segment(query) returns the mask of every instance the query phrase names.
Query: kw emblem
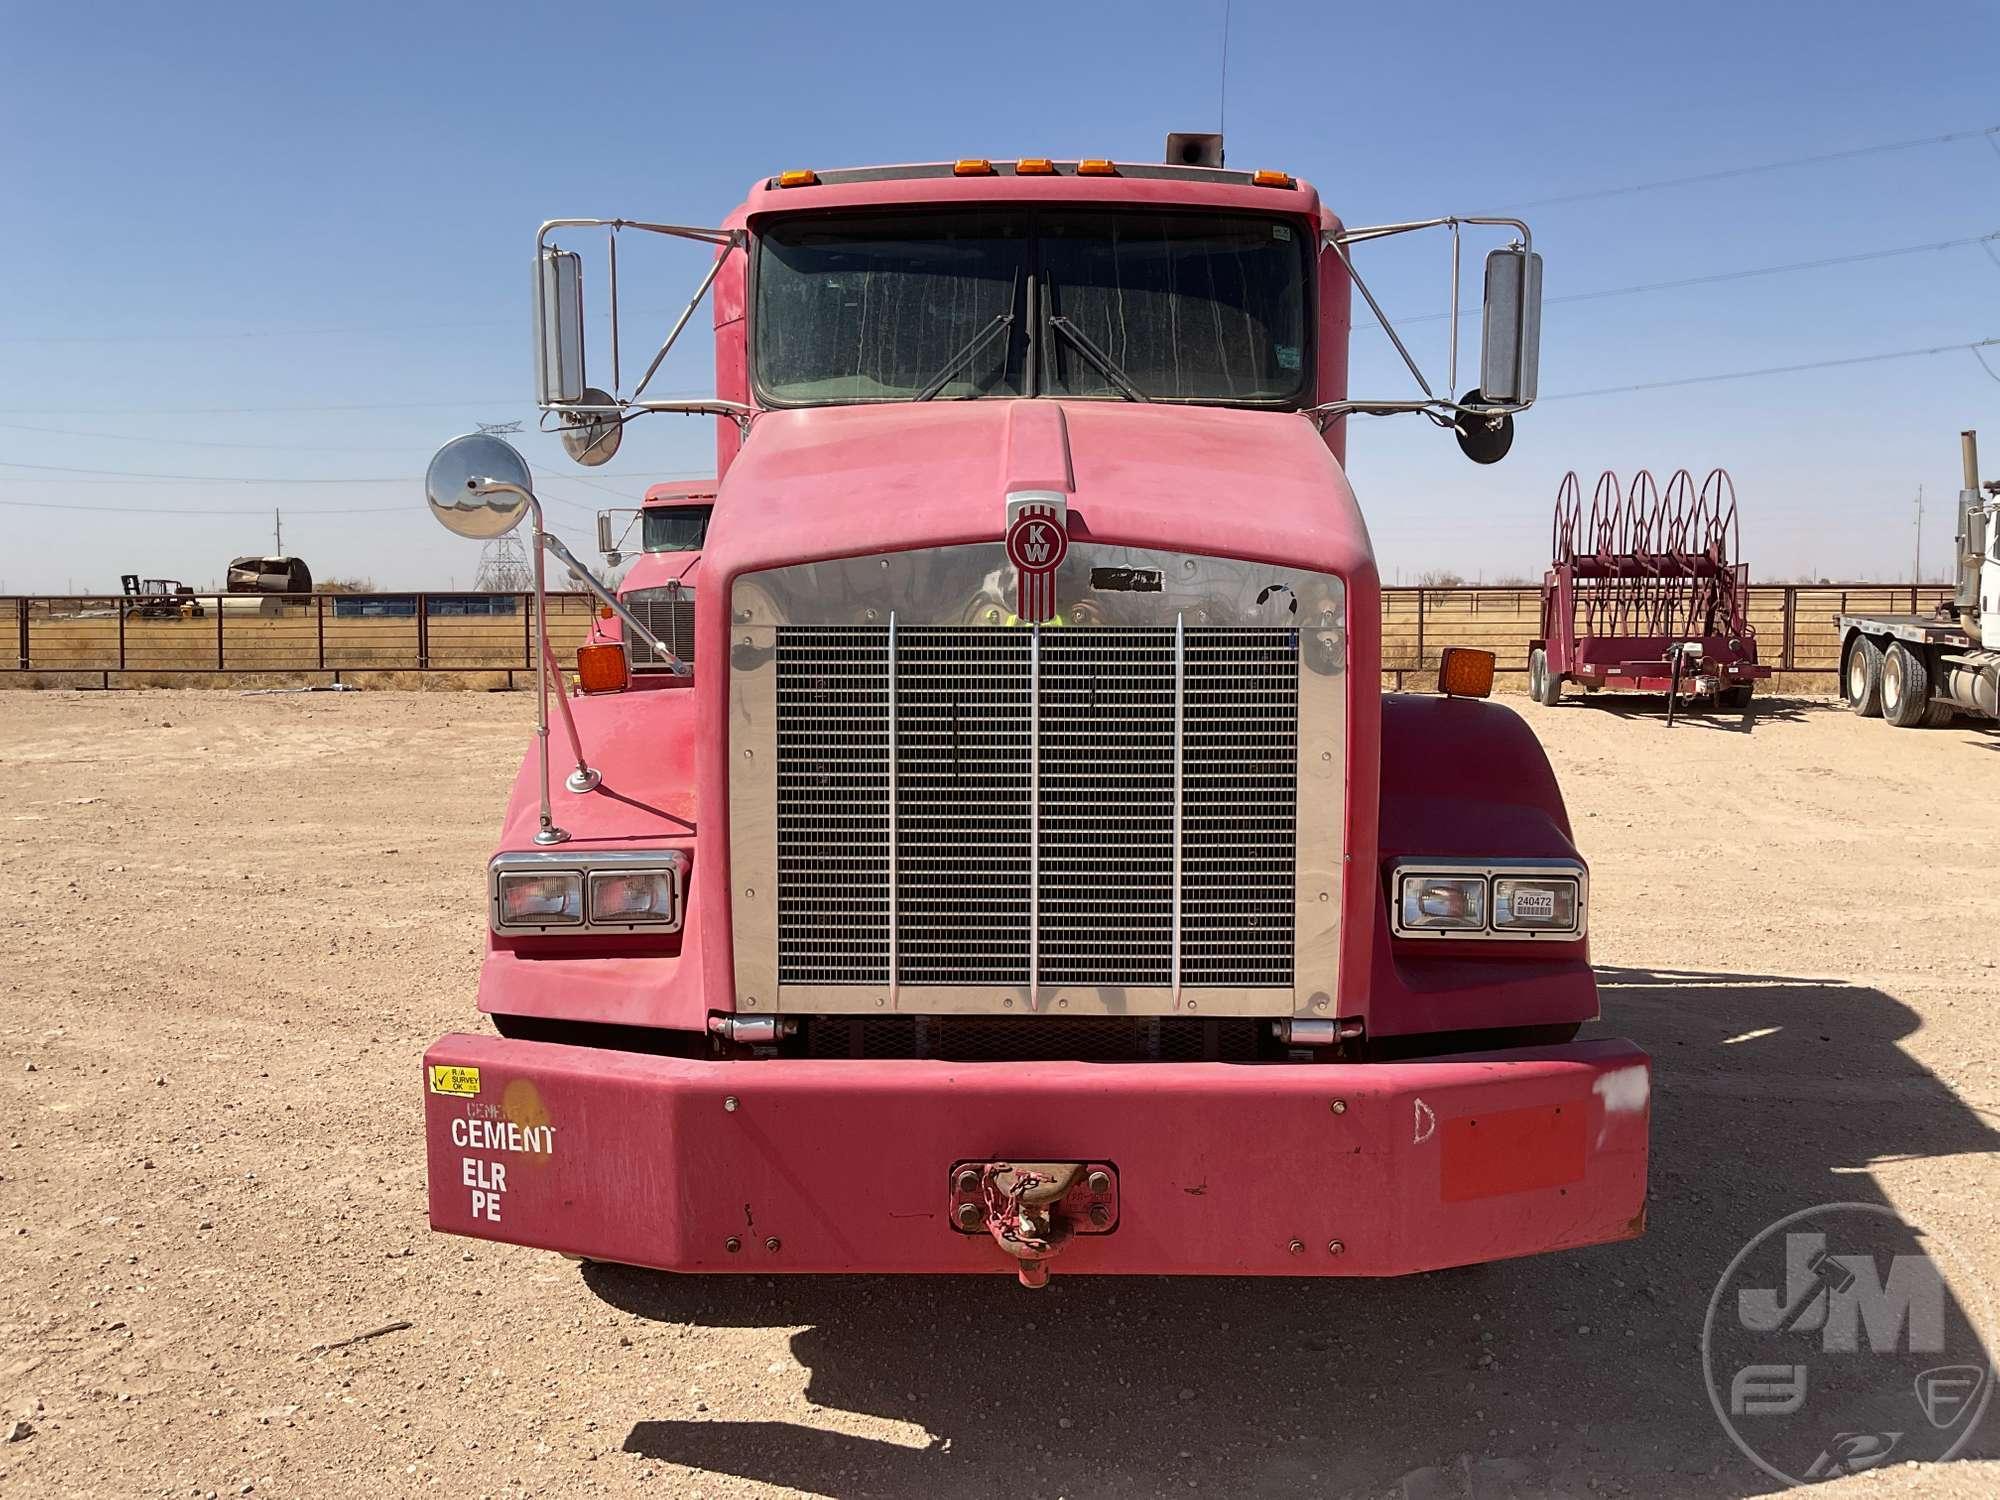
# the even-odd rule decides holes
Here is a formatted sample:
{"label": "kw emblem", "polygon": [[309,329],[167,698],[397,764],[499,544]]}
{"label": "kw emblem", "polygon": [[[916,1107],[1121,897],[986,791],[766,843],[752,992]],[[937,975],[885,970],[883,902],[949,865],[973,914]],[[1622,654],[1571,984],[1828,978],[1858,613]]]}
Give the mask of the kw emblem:
{"label": "kw emblem", "polygon": [[1042,623],[1057,613],[1055,575],[1067,553],[1066,508],[1060,495],[1050,495],[1045,502],[1042,498],[1012,500],[1005,540],[1006,555],[1016,572],[1017,590],[1016,614],[1023,623]]}

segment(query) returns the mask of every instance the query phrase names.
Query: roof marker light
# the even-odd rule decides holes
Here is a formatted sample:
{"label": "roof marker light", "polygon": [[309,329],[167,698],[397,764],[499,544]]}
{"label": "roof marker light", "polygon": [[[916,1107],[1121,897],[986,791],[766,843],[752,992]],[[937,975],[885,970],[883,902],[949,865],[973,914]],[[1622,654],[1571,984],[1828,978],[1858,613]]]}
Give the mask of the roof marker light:
{"label": "roof marker light", "polygon": [[989,159],[979,158],[956,159],[953,169],[954,175],[961,177],[994,175],[994,170]]}
{"label": "roof marker light", "polygon": [[1049,158],[1022,158],[1017,161],[1015,167],[1016,175],[1055,175],[1055,168],[1053,160]]}
{"label": "roof marker light", "polygon": [[1079,162],[1076,169],[1079,176],[1110,176],[1117,175],[1117,168],[1112,161],[1105,159],[1086,159]]}
{"label": "roof marker light", "polygon": [[796,169],[780,172],[777,181],[779,188],[788,188],[816,185],[820,182],[816,172],[808,169]]}
{"label": "roof marker light", "polygon": [[1291,175],[1280,171],[1268,170],[1259,170],[1253,174],[1253,184],[1259,186],[1291,189],[1296,187],[1296,181]]}

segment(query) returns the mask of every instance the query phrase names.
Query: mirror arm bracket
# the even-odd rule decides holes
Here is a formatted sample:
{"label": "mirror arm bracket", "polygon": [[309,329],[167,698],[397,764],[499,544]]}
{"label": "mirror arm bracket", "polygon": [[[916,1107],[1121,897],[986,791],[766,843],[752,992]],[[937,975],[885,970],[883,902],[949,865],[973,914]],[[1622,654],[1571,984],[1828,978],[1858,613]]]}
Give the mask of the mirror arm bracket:
{"label": "mirror arm bracket", "polygon": [[669,665],[675,676],[691,675],[692,667],[680,658],[652,632],[611,592],[605,589],[572,553],[562,541],[551,533],[543,532],[538,528],[538,538],[541,546],[554,555],[563,563],[574,579],[618,617],[628,630],[648,646]]}

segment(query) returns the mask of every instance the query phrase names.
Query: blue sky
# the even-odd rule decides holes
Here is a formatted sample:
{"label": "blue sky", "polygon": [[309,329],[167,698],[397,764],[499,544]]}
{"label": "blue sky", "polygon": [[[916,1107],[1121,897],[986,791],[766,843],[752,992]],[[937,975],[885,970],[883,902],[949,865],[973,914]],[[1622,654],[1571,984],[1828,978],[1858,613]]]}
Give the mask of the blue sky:
{"label": "blue sky", "polygon": [[[1156,159],[1166,130],[1214,128],[1221,0],[1036,9],[899,5],[621,6],[60,7],[8,3],[0,14],[0,184],[13,250],[0,297],[0,591],[114,588],[121,570],[211,583],[231,554],[269,547],[271,506],[314,569],[402,587],[469,585],[478,554],[423,515],[419,476],[437,442],[482,420],[532,419],[526,291],[534,225],[573,213],[717,222],[752,179],[784,167],[1026,154]],[[1550,198],[1999,125],[2000,7],[1990,3],[1368,6],[1236,0],[1230,32],[1227,129],[1231,166],[1275,166],[1309,177],[1350,223],[1509,210]],[[1743,499],[1746,551],[1758,575],[1909,576],[1916,487],[1926,486],[1926,568],[1946,566],[1960,428],[1986,428],[1989,474],[2000,474],[2000,383],[1963,351],[1614,396],[1548,400],[1524,418],[1510,459],[1482,470],[1418,418],[1358,420],[1349,460],[1388,582],[1437,567],[1488,577],[1542,568],[1552,496],[1563,471],[1730,467]],[[1528,208],[1552,298],[2000,232],[2000,136]],[[2000,241],[1548,308],[1543,395],[2000,338]],[[594,508],[711,461],[706,423],[660,416],[636,424],[606,469],[580,472],[538,434],[520,441],[549,479],[550,519],[587,542]],[[1443,260],[1426,247],[1391,241],[1361,263],[1393,314],[1444,311]],[[659,261],[627,308],[675,305],[701,268],[694,256]],[[1356,394],[1403,394],[1387,345],[1359,336]],[[709,384],[704,335],[660,382],[678,392]],[[1440,349],[1444,322],[1408,329]]]}

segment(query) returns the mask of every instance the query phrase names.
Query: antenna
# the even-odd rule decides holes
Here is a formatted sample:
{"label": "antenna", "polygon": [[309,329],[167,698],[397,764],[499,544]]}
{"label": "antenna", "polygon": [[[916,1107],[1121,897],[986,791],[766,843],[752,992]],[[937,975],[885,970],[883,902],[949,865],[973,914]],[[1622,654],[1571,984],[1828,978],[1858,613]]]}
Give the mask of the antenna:
{"label": "antenna", "polygon": [[1232,0],[1224,0],[1224,10],[1221,41],[1218,117],[1218,134],[1226,135],[1226,106],[1228,50]]}

